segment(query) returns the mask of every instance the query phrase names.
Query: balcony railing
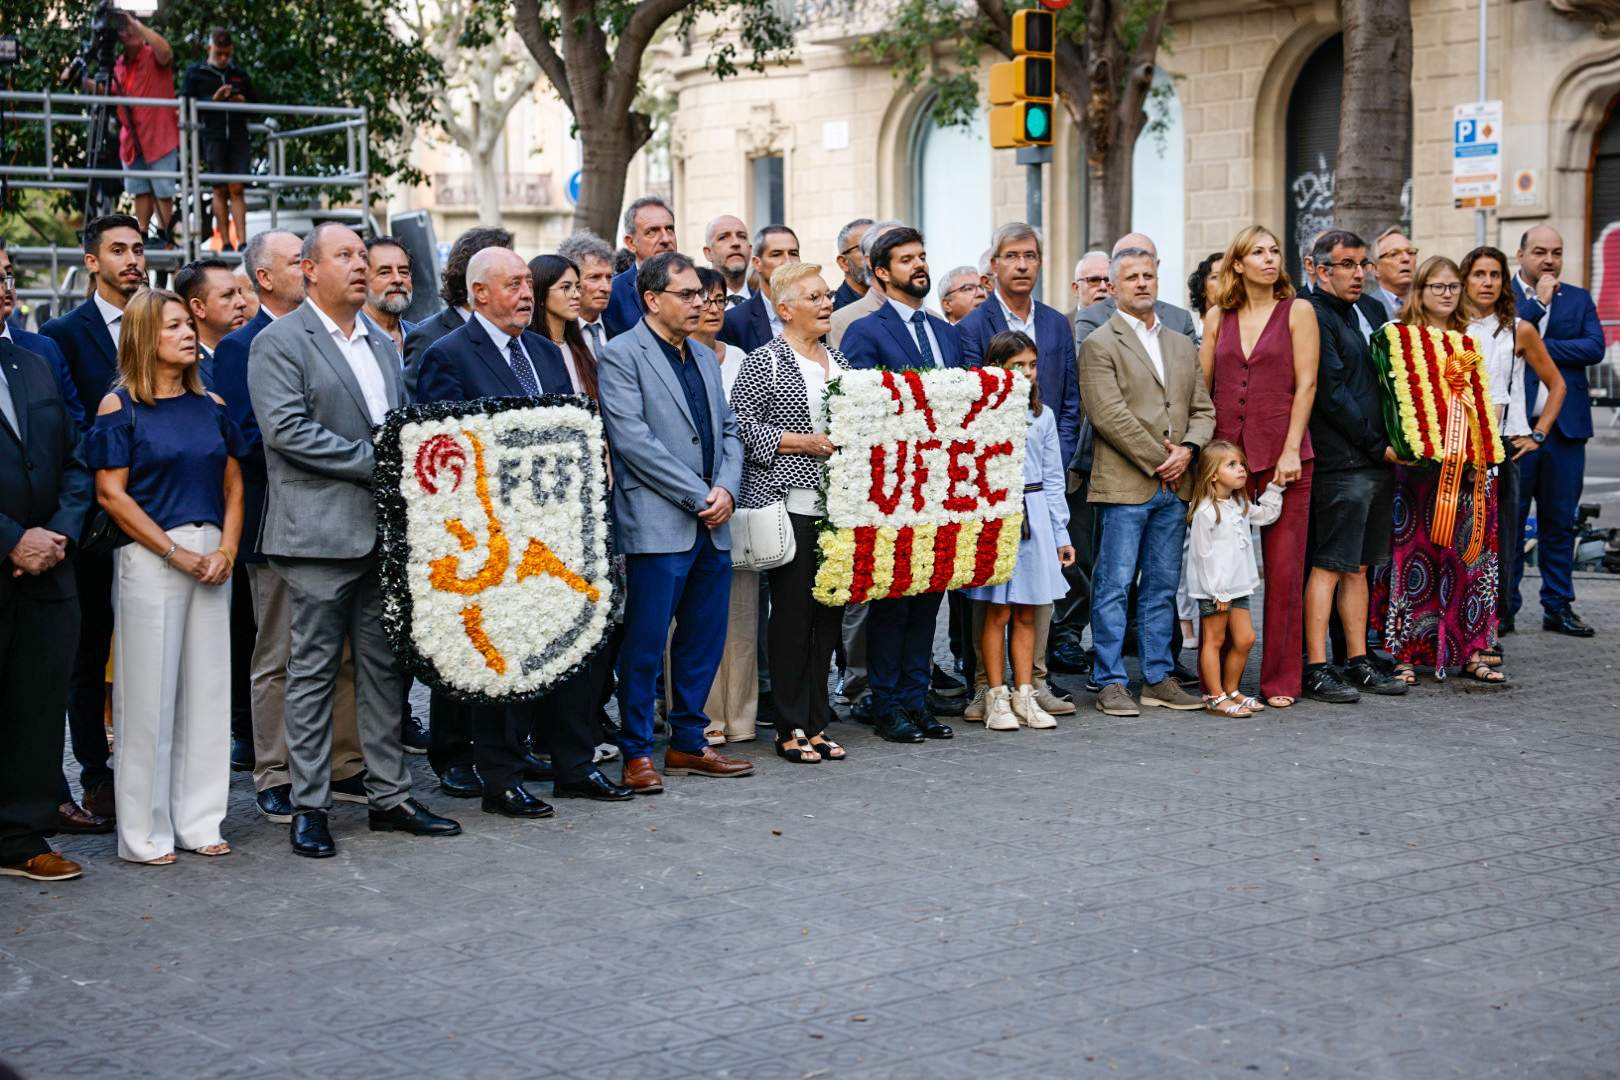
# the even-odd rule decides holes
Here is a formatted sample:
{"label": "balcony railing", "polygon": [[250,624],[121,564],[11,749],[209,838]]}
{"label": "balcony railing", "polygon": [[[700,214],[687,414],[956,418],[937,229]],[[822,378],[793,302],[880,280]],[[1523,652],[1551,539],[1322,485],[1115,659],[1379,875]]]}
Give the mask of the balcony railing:
{"label": "balcony railing", "polygon": [[[552,173],[506,173],[497,177],[500,204],[505,207],[524,208],[549,208],[555,203]],[[435,206],[442,208],[474,207],[478,201],[478,176],[471,172],[448,172],[432,174],[431,185]]]}

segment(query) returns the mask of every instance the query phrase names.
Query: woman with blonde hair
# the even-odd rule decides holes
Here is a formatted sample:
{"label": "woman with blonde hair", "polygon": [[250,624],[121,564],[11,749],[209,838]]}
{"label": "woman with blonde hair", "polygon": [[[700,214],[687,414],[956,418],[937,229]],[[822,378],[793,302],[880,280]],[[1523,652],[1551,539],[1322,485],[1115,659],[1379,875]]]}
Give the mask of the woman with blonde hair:
{"label": "woman with blonde hair", "polygon": [[1302,692],[1303,580],[1311,498],[1313,453],[1307,427],[1315,395],[1320,339],[1313,305],[1299,299],[1282,265],[1282,252],[1274,233],[1256,224],[1239,232],[1221,258],[1215,308],[1206,318],[1199,360],[1216,409],[1215,438],[1239,446],[1247,459],[1248,497],[1255,502],[1272,483],[1285,486],[1281,514],[1261,531],[1266,583],[1260,689],[1268,706],[1291,707]]}
{"label": "woman with blonde hair", "polygon": [[197,341],[191,317],[176,293],[145,288],[133,297],[124,312],[118,352],[118,381],[100,405],[85,447],[86,462],[96,470],[97,501],[123,534],[114,556],[115,673],[113,699],[118,847],[121,858],[150,865],[173,864],[176,846],[204,855],[226,855],[230,849],[221,836],[229,786],[230,594],[223,586],[232,572],[242,521],[242,483],[238,460],[247,450],[221,399],[204,389],[197,366]]}

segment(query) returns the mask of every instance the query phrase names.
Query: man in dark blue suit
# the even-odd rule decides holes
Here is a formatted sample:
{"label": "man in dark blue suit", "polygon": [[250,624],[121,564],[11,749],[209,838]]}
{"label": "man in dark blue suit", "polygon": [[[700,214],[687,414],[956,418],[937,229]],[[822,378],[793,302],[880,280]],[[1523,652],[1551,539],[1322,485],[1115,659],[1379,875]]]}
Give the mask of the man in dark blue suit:
{"label": "man in dark blue suit", "polygon": [[63,741],[62,717],[67,705],[70,678],[60,659],[74,648],[79,622],[72,557],[93,499],[93,478],[79,454],[80,432],[63,404],[52,371],[43,359],[0,337],[0,746],[0,874],[42,881],[62,881],[80,876],[79,865],[52,852],[44,836],[61,828],[60,788]]}
{"label": "man in dark blue suit", "polygon": [[[606,654],[602,653],[534,702],[511,706],[469,706],[435,696],[432,733],[436,756],[445,740],[441,730],[446,721],[465,725],[459,737],[472,745],[443,750],[473,759],[486,812],[521,818],[552,817],[554,809],[531,794],[521,782],[542,769],[525,743],[533,736],[542,739],[551,751],[555,796],[622,802],[634,798],[631,790],[608,779],[593,765],[597,707],[607,670]],[[418,398],[421,403],[572,393],[572,385],[560,350],[550,340],[529,330],[535,304],[532,273],[520,256],[507,248],[492,247],[474,254],[465,270],[473,317],[427,349],[418,374]]]}
{"label": "man in dark blue suit", "polygon": [[665,201],[656,196],[645,196],[634,200],[625,211],[623,221],[625,246],[635,255],[635,263],[614,277],[609,305],[602,317],[609,339],[634,327],[641,319],[645,309],[638,289],[636,277],[640,265],[657,254],[676,251],[676,235],[673,214]]}
{"label": "man in dark blue suit", "polygon": [[858,300],[865,295],[870,285],[869,269],[861,253],[861,242],[868,228],[874,224],[873,219],[862,217],[850,221],[838,232],[836,240],[838,265],[844,276],[834,295],[834,311],[838,310]]}
{"label": "man in dark blue suit", "polygon": [[[1577,515],[1583,482],[1586,442],[1593,434],[1586,369],[1603,361],[1605,342],[1593,300],[1586,290],[1558,281],[1563,267],[1563,240],[1552,226],[1537,225],[1523,235],[1517,255],[1520,271],[1512,278],[1517,314],[1539,328],[1550,358],[1558,365],[1568,391],[1556,421],[1540,450],[1521,459],[1520,528],[1522,533],[1532,500],[1536,503],[1538,548],[1542,579],[1543,629],[1579,637],[1590,637],[1596,632],[1573,612],[1573,556]],[[1539,379],[1527,364],[1525,371],[1527,412],[1533,425],[1538,418],[1544,397]],[[1522,549],[1513,556],[1511,610],[1516,613],[1522,603],[1520,589],[1525,556]]]}
{"label": "man in dark blue suit", "polygon": [[[134,217],[114,214],[91,220],[83,232],[84,263],[95,287],[90,299],[43,326],[42,333],[56,343],[66,360],[78,399],[91,415],[117,378],[117,345],[124,309],[132,295],[147,283],[144,242]],[[99,552],[74,559],[80,618],[79,645],[75,656],[68,712],[74,757],[80,765],[84,808],[95,816],[111,819],[116,813],[104,722],[106,699],[104,678],[113,630],[111,555]]]}
{"label": "man in dark blue suit", "polygon": [[21,319],[15,316],[16,293],[10,256],[5,247],[4,240],[0,237],[0,339],[8,339],[23,349],[39,356],[48,363],[57,382],[65,405],[76,426],[82,429],[89,427],[82,404],[79,401],[65,358],[55,342],[41,334],[33,333],[24,329]]}
{"label": "man in dark blue suit", "polygon": [[[173,289],[181,297],[193,319],[197,335],[198,368],[206,389],[215,390],[214,358],[220,341],[245,324],[247,303],[245,291],[232,266],[218,257],[205,257],[186,264],[174,276]],[[240,616],[233,606],[233,621]]]}
{"label": "man in dark blue suit", "polygon": [[[923,237],[917,230],[903,226],[883,233],[872,246],[869,258],[870,270],[887,297],[877,311],[850,324],[840,346],[852,368],[969,368],[956,327],[923,310],[922,302],[931,288]],[[928,593],[916,596],[870,602],[867,627],[867,667],[872,696],[872,712],[878,734],[889,741],[915,743],[927,738],[952,738],[953,730],[935,718],[927,707],[935,622],[942,594]]]}
{"label": "man in dark blue suit", "polygon": [[462,325],[471,314],[466,279],[466,270],[473,255],[487,247],[512,248],[513,236],[509,230],[497,227],[478,227],[466,231],[456,240],[441,272],[440,298],[446,305],[440,312],[416,325],[406,336],[403,347],[405,370],[405,389],[409,400],[417,400],[417,372],[423,356],[432,344]]}
{"label": "man in dark blue suit", "polygon": [[767,344],[781,333],[782,325],[770,287],[771,275],[781,266],[801,261],[799,240],[794,232],[785,225],[773,224],[761,228],[754,238],[751,265],[758,278],[758,287],[746,302],[732,307],[726,312],[719,339],[742,350],[746,353]]}

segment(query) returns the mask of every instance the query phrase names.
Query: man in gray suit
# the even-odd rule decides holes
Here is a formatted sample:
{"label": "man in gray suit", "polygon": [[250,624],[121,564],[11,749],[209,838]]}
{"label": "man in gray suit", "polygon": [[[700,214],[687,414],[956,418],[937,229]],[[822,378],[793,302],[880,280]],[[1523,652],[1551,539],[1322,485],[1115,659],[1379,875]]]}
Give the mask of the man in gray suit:
{"label": "man in gray suit", "polygon": [[247,384],[266,452],[268,499],[262,527],[262,549],[288,588],[291,635],[284,708],[292,802],[291,844],[296,854],[326,858],[336,853],[326,819],[332,799],[329,777],[333,702],[345,638],[350,642],[354,668],[357,722],[367,769],[365,784],[371,830],[454,836],[461,826],[429,812],[411,796],[398,718],[405,680],[382,631],[375,502],[371,488],[374,430],[405,397],[392,343],[371,332],[358,316],[366,298],[367,254],[362,240],[347,227],[327,222],[313,230],[304,241],[301,261],[308,297],[298,309],[264,329],[252,342]]}
{"label": "man in gray suit", "polygon": [[752,763],[722,756],[706,743],[704,706],[725,644],[731,572],[729,520],[740,481],[742,450],[736,419],[724,396],[718,362],[710,349],[689,337],[699,326],[703,293],[693,262],[675,251],[650,256],[635,272],[644,317],[608,342],[598,366],[600,406],[611,451],[618,547],[628,557],[624,633],[618,661],[623,783],[639,794],[659,794],[664,785],[652,762],[655,683],[668,640],[671,740],[665,758],[665,774],[728,777],[752,774]]}

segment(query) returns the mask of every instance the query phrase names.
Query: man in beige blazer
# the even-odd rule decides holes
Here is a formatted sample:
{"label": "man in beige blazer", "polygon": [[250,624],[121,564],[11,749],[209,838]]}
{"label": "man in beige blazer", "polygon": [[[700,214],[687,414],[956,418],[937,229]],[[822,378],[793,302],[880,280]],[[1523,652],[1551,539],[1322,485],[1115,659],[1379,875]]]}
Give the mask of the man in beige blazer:
{"label": "man in beige blazer", "polygon": [[1096,566],[1091,626],[1096,655],[1093,677],[1102,688],[1095,707],[1106,715],[1137,716],[1138,710],[1129,693],[1123,659],[1128,590],[1140,571],[1138,610],[1144,705],[1191,711],[1203,707],[1200,698],[1182,689],[1172,676],[1176,592],[1180,578],[1187,509],[1197,451],[1213,436],[1215,411],[1201,376],[1195,347],[1182,333],[1166,332],[1156,315],[1157,261],[1152,251],[1133,247],[1116,251],[1109,265],[1119,309],[1083,343],[1079,365],[1081,402],[1096,432],[1088,500],[1101,506],[1102,537]]}

